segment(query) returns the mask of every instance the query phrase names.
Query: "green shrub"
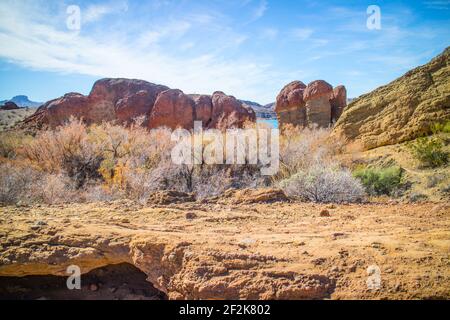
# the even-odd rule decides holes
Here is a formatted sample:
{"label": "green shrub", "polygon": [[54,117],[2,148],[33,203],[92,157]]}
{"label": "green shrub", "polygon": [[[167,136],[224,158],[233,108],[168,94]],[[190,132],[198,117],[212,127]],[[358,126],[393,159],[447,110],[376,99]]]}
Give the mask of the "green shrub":
{"label": "green shrub", "polygon": [[395,167],[383,168],[368,168],[368,167],[356,169],[353,173],[354,177],[360,180],[369,195],[393,195],[394,191],[398,190],[402,183],[402,178],[403,172],[401,168],[394,166]]}
{"label": "green shrub", "polygon": [[419,161],[422,166],[435,168],[447,164],[448,160],[448,153],[443,150],[443,143],[441,139],[437,137],[422,137],[408,145],[414,157]]}
{"label": "green shrub", "polygon": [[450,133],[450,121],[448,121],[444,123],[436,123],[431,126],[431,130],[434,134],[443,133]]}

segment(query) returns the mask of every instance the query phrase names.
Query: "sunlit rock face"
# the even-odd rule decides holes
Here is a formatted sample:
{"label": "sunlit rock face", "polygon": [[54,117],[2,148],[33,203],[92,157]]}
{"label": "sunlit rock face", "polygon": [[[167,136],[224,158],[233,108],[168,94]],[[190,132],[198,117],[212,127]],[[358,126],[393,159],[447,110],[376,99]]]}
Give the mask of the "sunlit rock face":
{"label": "sunlit rock face", "polygon": [[285,86],[278,95],[275,109],[281,128],[289,124],[296,126],[305,127],[309,126],[328,127],[337,120],[342,113],[346,106],[346,90],[344,86],[339,86],[334,89],[330,84],[322,80],[316,80],[307,85],[300,81],[294,81]]}
{"label": "sunlit rock face", "polygon": [[54,128],[68,122],[71,117],[82,119],[86,124],[99,123],[108,121],[126,125],[130,124],[136,119],[142,117],[146,120],[142,124],[150,129],[166,126],[172,129],[179,128],[192,129],[195,121],[202,121],[205,128],[211,128],[226,129],[232,127],[242,127],[246,121],[256,122],[256,117],[254,111],[246,107],[237,99],[222,92],[215,92],[212,96],[204,95],[188,95],[177,89],[171,89],[165,86],[151,83],[142,80],[128,79],[103,79],[96,82],[88,96],[77,93],[69,93],[59,98],[49,101],[39,108],[35,114],[24,121],[24,127],[49,128]]}

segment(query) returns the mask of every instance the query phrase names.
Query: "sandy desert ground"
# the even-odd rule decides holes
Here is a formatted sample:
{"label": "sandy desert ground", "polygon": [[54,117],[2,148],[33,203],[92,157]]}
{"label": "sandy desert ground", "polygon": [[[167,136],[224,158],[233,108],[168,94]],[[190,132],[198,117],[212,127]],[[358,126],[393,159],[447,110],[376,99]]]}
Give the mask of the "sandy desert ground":
{"label": "sandy desert ground", "polygon": [[[251,203],[263,198],[256,195],[243,202],[232,198],[212,201],[143,205],[127,201],[87,204],[43,206],[16,206],[0,208],[0,280],[2,297],[65,298],[64,293],[55,296],[42,290],[37,294],[21,282],[19,277],[52,275],[67,276],[66,269],[68,265],[78,265],[84,273],[98,268],[127,263],[128,267],[116,270],[116,277],[127,279],[132,265],[144,272],[149,282],[160,291],[160,296],[175,299],[450,299],[450,206],[442,203],[405,204],[397,203],[349,205],[320,205],[291,202]],[[99,276],[82,279],[83,291],[97,291],[91,298],[112,298],[107,293],[109,282]],[[378,266],[381,272],[381,288],[372,290],[367,287],[369,266]]]}

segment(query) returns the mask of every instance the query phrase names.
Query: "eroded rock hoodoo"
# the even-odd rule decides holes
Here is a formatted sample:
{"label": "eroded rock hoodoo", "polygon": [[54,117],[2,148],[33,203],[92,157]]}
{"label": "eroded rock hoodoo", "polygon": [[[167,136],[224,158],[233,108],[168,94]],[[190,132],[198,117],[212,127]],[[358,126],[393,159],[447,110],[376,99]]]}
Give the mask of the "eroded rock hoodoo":
{"label": "eroded rock hoodoo", "polygon": [[347,96],[345,86],[339,86],[334,88],[328,83],[322,80],[316,80],[307,85],[300,81],[295,81],[290,83],[283,88],[277,98],[276,107],[276,112],[282,129],[287,124],[304,127],[310,126],[327,127],[338,120],[343,111],[346,107],[346,102]]}

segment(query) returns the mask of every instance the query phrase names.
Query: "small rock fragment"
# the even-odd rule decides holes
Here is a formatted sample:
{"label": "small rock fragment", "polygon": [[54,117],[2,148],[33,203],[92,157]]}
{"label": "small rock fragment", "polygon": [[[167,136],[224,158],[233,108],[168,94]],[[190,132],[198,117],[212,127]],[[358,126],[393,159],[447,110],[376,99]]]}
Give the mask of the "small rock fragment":
{"label": "small rock fragment", "polygon": [[192,212],[190,212],[186,213],[186,216],[185,216],[187,220],[192,220],[198,217],[197,216],[196,214]]}
{"label": "small rock fragment", "polygon": [[320,213],[320,217],[330,217],[330,214],[328,210],[327,209],[323,209]]}

